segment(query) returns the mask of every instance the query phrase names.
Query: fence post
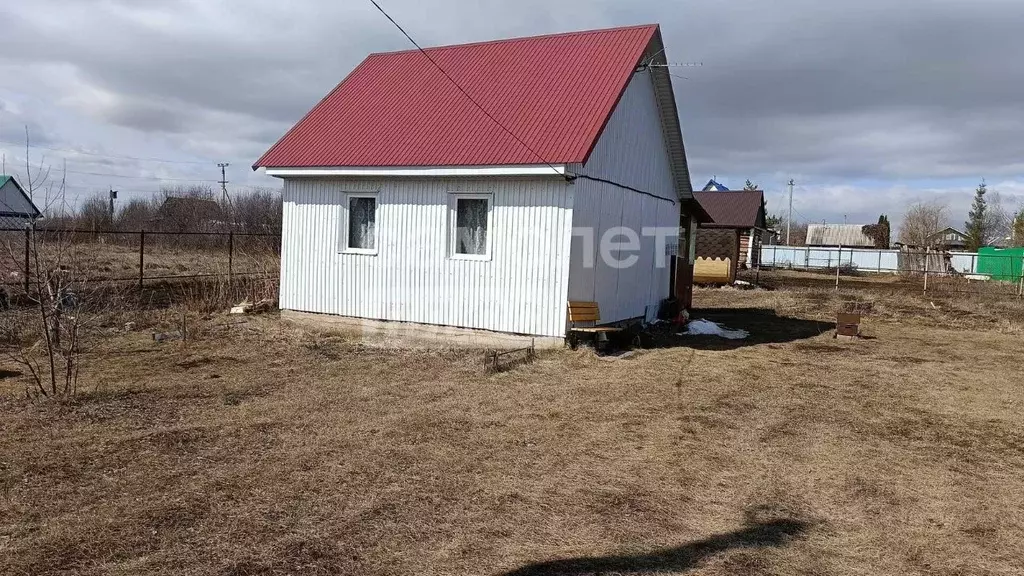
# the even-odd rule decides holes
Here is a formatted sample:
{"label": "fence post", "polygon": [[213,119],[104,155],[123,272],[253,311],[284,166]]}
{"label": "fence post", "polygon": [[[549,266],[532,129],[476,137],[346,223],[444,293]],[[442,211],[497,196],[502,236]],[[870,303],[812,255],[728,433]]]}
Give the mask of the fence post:
{"label": "fence post", "polygon": [[1024,297],[1024,258],[1022,258],[1021,266],[1021,275],[1019,283],[1018,292],[1018,298]]}
{"label": "fence post", "polygon": [[24,288],[27,297],[30,290],[30,252],[31,224],[26,226],[25,231],[24,274]]}
{"label": "fence post", "polygon": [[229,250],[228,259],[229,287],[232,286],[233,282],[233,230],[229,231],[228,246],[228,252]]}
{"label": "fence post", "polygon": [[836,279],[835,284],[835,290],[838,291],[839,287],[840,274],[842,263],[841,256],[842,252],[842,248],[841,243],[838,248],[837,263]]}
{"label": "fence post", "polygon": [[877,272],[880,273],[881,271],[881,266],[883,253],[881,249],[880,248],[878,255],[878,261]]}
{"label": "fence post", "polygon": [[139,293],[141,294],[143,290],[144,274],[144,264],[145,236],[145,231],[144,229],[140,231],[140,242],[139,265]]}
{"label": "fence post", "polygon": [[923,264],[924,272],[924,281],[923,292],[927,294],[928,282],[928,271],[929,251],[926,249],[924,257],[924,266]]}

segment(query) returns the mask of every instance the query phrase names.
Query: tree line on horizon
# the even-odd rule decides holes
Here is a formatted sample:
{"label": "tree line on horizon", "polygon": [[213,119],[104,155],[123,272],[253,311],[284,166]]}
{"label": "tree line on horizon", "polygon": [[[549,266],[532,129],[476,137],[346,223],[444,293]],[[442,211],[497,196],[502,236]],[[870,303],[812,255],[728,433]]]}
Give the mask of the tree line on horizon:
{"label": "tree line on horizon", "polygon": [[[966,251],[976,252],[979,248],[998,244],[1016,247],[1024,246],[1024,206],[1013,212],[1006,209],[998,192],[990,193],[986,184],[983,180],[975,190],[973,202],[963,226],[963,233],[967,236]],[[912,203],[908,208],[899,229],[899,242],[911,246],[927,246],[930,236],[953,225],[947,204],[940,200],[925,200]],[[888,248],[890,244],[891,228],[887,215],[881,214],[877,223],[863,226],[863,232],[874,240],[877,248]],[[786,218],[782,213],[768,213],[766,204],[766,228],[785,234]],[[806,241],[807,222],[794,222],[791,228],[791,245],[804,245]],[[748,179],[743,190],[760,190],[757,185]]]}

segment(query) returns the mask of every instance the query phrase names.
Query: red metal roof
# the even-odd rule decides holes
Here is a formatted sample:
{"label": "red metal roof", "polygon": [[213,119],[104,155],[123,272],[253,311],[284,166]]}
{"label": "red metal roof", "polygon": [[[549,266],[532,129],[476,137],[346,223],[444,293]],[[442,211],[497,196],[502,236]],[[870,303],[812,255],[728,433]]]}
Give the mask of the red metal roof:
{"label": "red metal roof", "polygon": [[353,167],[464,166],[585,162],[591,150],[658,27],[647,25],[514,39],[426,49],[432,58],[486,110],[538,154],[531,152],[489,118],[417,50],[371,54],[292,129],[255,163],[255,167]]}

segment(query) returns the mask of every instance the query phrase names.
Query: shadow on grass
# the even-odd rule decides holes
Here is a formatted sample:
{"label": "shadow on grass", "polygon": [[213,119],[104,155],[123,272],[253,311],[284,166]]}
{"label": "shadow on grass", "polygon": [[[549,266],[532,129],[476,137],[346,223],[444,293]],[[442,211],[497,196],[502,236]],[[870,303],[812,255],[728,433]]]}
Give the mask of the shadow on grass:
{"label": "shadow on grass", "polygon": [[724,350],[769,343],[785,343],[814,337],[831,332],[835,329],[835,323],[776,315],[775,310],[762,308],[711,308],[694,310],[690,319],[705,319],[719,324],[729,329],[745,329],[750,335],[744,340],[730,340],[714,336],[677,336],[682,330],[676,325],[657,325],[655,329],[640,337],[644,348],[687,347],[691,348]]}
{"label": "shadow on grass", "polygon": [[641,572],[683,571],[691,569],[710,556],[739,548],[782,547],[793,538],[801,535],[809,529],[811,523],[790,519],[776,519],[751,524],[742,529],[692,542],[677,547],[653,551],[645,554],[585,557],[563,559],[530,564],[502,574],[499,576],[536,576],[600,574],[609,573],[625,574]]}

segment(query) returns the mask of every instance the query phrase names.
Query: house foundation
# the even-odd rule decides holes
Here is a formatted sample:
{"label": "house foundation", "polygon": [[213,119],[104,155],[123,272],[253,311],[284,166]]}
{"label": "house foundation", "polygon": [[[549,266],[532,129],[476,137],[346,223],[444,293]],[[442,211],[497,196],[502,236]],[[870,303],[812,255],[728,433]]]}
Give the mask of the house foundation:
{"label": "house foundation", "polygon": [[511,349],[527,347],[532,344],[538,349],[557,349],[565,346],[565,339],[558,337],[532,336],[456,327],[392,321],[388,321],[288,310],[281,310],[281,318],[305,328],[340,333],[372,346],[411,348],[432,348]]}

